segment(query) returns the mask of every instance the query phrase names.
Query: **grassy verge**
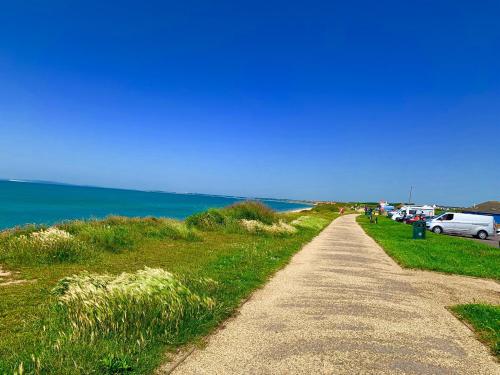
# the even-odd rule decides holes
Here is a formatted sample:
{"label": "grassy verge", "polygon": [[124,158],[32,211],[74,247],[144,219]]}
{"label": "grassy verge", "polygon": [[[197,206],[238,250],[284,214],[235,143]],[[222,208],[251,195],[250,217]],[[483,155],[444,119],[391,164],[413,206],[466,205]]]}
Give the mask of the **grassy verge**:
{"label": "grassy verge", "polygon": [[16,278],[28,281],[21,284],[0,285],[0,373],[114,374],[119,373],[151,373],[164,358],[164,353],[186,343],[196,341],[232,314],[239,303],[289,261],[290,257],[337,216],[337,208],[318,207],[306,213],[278,214],[256,203],[246,203],[219,210],[213,210],[193,216],[184,222],[153,218],[133,219],[114,217],[105,220],[68,222],[50,228],[28,227],[0,233],[0,264],[4,270],[12,271]]}
{"label": "grassy verge", "polygon": [[500,359],[500,306],[487,305],[483,304],[466,304],[452,307],[452,311],[462,320],[468,323],[475,331],[481,341],[490,346],[493,353],[495,355]]}
{"label": "grassy verge", "polygon": [[412,240],[412,226],[396,222],[384,217],[379,218],[378,224],[371,224],[366,216],[360,215],[357,220],[364,230],[382,246],[387,253],[403,267],[437,271],[449,273],[496,279],[500,279],[500,250],[491,247],[468,239],[443,235],[437,235],[428,231],[426,240]]}

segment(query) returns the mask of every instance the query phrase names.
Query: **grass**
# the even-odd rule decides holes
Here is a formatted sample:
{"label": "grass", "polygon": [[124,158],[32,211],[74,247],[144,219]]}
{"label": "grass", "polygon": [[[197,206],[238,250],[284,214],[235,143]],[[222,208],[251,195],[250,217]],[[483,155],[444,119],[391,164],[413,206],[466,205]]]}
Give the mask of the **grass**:
{"label": "grass", "polygon": [[451,310],[462,320],[468,323],[474,329],[480,340],[489,346],[494,354],[500,359],[500,306],[496,306],[484,304],[466,304],[452,307]]}
{"label": "grass", "polygon": [[259,221],[265,224],[270,225],[279,221],[279,216],[271,209],[265,205],[259,202],[251,201],[241,203],[236,203],[221,210],[223,215],[234,220],[254,220]]}
{"label": "grass", "polygon": [[105,252],[120,252],[134,249],[138,244],[147,239],[167,239],[193,241],[199,240],[199,236],[196,230],[179,221],[162,218],[131,218],[111,216],[103,220],[73,221],[60,224],[50,228],[30,225],[24,228],[15,228],[11,230],[0,232],[0,262],[10,266],[34,264],[51,264],[84,261],[86,259],[97,259]]}
{"label": "grass", "polygon": [[470,239],[443,235],[437,235],[431,232],[426,232],[427,240],[412,240],[412,226],[395,222],[385,217],[379,217],[378,224],[371,224],[366,216],[360,215],[357,220],[367,234],[374,238],[391,257],[403,267],[436,271],[447,273],[489,278],[500,280],[500,250]]}
{"label": "grass", "polygon": [[[337,208],[318,207],[306,213],[278,214],[251,203],[246,207],[236,207],[195,215],[184,222],[152,218],[134,219],[114,217],[103,220],[67,222],[56,226],[66,240],[81,242],[85,247],[79,257],[54,259],[39,255],[36,247],[17,244],[28,256],[17,256],[7,244],[23,235],[30,239],[32,234],[51,228],[29,227],[0,233],[0,264],[27,283],[0,286],[0,373],[112,374],[121,373],[142,374],[151,373],[165,358],[165,353],[187,343],[195,342],[210,332],[234,312],[242,300],[288,262],[291,256],[337,216]],[[294,227],[294,231],[286,234],[269,231],[247,231],[242,220],[256,220],[261,226],[285,225]]]}

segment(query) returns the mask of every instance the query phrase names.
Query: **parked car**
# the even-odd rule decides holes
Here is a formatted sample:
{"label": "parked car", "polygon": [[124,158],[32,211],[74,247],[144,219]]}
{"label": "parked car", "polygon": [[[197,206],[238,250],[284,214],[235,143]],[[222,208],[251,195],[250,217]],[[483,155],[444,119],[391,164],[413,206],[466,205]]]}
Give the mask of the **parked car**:
{"label": "parked car", "polygon": [[408,224],[413,224],[415,222],[423,220],[424,221],[426,220],[425,215],[424,215],[418,214],[420,215],[416,215],[405,220],[405,223]]}
{"label": "parked car", "polygon": [[433,216],[435,213],[435,209],[430,206],[403,206],[397,211],[392,215],[391,219],[397,221],[403,221],[414,216],[418,214],[422,214],[428,216]]}
{"label": "parked car", "polygon": [[495,224],[493,216],[492,216],[458,213],[447,212],[426,223],[427,228],[437,234],[445,233],[454,234],[465,236],[473,236],[481,239],[485,239],[489,236],[495,236]]}

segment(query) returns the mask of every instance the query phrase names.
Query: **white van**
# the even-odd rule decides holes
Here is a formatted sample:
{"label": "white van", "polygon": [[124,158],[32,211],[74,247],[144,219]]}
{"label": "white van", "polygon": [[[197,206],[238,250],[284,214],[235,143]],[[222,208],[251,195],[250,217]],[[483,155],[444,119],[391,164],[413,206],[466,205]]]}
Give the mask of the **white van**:
{"label": "white van", "polygon": [[447,212],[433,219],[426,223],[427,228],[437,234],[446,233],[455,234],[465,236],[474,236],[481,239],[485,239],[489,236],[495,236],[495,222],[493,216],[470,214]]}

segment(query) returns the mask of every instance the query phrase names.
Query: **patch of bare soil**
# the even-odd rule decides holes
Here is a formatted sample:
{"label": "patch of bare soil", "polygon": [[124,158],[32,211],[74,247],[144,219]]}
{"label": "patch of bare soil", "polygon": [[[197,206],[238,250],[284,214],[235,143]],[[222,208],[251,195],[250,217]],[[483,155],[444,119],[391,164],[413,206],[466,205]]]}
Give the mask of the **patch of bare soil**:
{"label": "patch of bare soil", "polygon": [[[15,284],[21,284],[27,282],[27,280],[19,279],[15,279],[14,275],[13,277],[13,272],[3,269],[1,265],[0,266],[0,287]],[[15,271],[14,274],[18,274]]]}

